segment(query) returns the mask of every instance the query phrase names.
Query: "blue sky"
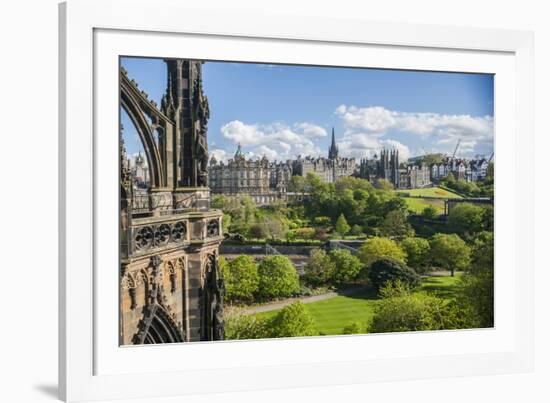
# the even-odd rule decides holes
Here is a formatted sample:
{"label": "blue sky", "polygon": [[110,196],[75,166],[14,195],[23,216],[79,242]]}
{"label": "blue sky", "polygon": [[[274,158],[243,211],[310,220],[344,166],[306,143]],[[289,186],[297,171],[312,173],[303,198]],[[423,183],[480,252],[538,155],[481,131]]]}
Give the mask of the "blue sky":
{"label": "blue sky", "polygon": [[[283,160],[301,155],[326,155],[330,139],[330,129],[334,126],[341,156],[360,157],[371,156],[381,148],[397,148],[403,157],[419,155],[428,152],[452,153],[457,141],[461,138],[460,156],[471,157],[477,154],[490,155],[493,151],[493,75],[306,66],[273,65],[245,63],[207,62],[203,66],[203,86],[209,100],[211,113],[208,137],[210,153],[223,160],[232,157],[237,145],[241,144],[245,153],[252,157],[266,156],[271,159]],[[166,65],[161,59],[123,58],[121,64],[158,105],[166,87]],[[137,153],[141,146],[131,122],[123,111],[122,118],[126,146],[129,154]]]}

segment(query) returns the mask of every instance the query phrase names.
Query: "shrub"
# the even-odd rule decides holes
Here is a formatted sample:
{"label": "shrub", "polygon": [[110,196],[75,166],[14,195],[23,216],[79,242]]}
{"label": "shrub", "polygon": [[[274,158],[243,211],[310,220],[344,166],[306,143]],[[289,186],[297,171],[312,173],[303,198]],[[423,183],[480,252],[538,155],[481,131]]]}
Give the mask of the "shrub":
{"label": "shrub", "polygon": [[438,213],[438,211],[434,206],[430,205],[423,209],[422,214],[423,218],[428,219],[434,219],[437,217]]}
{"label": "shrub", "polygon": [[288,297],[299,290],[299,280],[297,272],[291,262],[286,256],[277,255],[266,257],[260,264],[258,269],[259,277],[259,281],[258,296],[262,298],[267,299],[282,297]]}
{"label": "shrub", "polygon": [[315,327],[314,321],[307,308],[303,303],[297,301],[282,309],[273,319],[271,326],[272,337],[288,337],[311,336],[317,334]]}
{"label": "shrub", "polygon": [[437,330],[455,328],[453,321],[453,317],[445,301],[436,297],[421,293],[411,294],[402,284],[396,283],[388,283],[381,291],[382,299],[376,302],[374,309],[374,315],[368,327],[369,333],[398,332],[407,331],[430,330]]}
{"label": "shrub", "polygon": [[403,262],[389,258],[383,258],[374,262],[368,271],[368,277],[369,283],[379,291],[386,283],[400,281],[405,285],[409,287],[416,287],[420,285],[420,277],[410,268],[406,266]]}
{"label": "shrub", "polygon": [[260,318],[254,315],[237,315],[231,316],[225,319],[225,331],[224,338],[227,340],[237,340],[252,339],[267,338],[271,337],[270,323],[269,320]]}
{"label": "shrub", "polygon": [[305,227],[303,228],[299,228],[295,230],[294,229],[295,237],[295,238],[309,240],[314,238],[315,234],[315,229],[310,227]]}
{"label": "shrub", "polygon": [[335,269],[334,263],[323,249],[314,249],[311,253],[310,257],[304,269],[304,274],[303,278],[306,283],[313,286],[319,286],[328,284],[333,277]]}
{"label": "shrub", "polygon": [[228,301],[248,301],[253,299],[254,294],[258,291],[259,281],[258,267],[252,257],[245,255],[241,255],[228,264],[226,264],[223,270],[226,290],[226,297]]}
{"label": "shrub", "polygon": [[251,224],[249,231],[249,237],[256,239],[263,239],[267,238],[268,234],[267,228],[265,224],[263,223],[256,223],[252,225]]}
{"label": "shrub", "polygon": [[343,330],[343,334],[349,335],[352,334],[359,334],[364,333],[364,332],[360,323],[358,322],[351,322],[345,326]]}
{"label": "shrub", "polygon": [[314,218],[314,224],[317,226],[323,226],[325,227],[330,226],[331,222],[331,221],[330,217],[326,216],[319,216]]}
{"label": "shrub", "polygon": [[322,241],[326,241],[328,238],[327,230],[323,228],[317,227],[315,230],[314,238],[319,240]]}
{"label": "shrub", "polygon": [[362,267],[361,261],[357,257],[352,255],[349,250],[343,249],[334,249],[329,253],[330,260],[334,266],[332,280],[336,284],[341,284],[349,282],[356,279]]}

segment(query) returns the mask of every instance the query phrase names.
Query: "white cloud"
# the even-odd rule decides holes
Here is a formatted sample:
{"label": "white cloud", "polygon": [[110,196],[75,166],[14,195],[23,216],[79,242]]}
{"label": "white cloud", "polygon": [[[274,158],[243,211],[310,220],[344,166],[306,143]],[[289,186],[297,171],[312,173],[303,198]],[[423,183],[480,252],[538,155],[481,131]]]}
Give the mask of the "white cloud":
{"label": "white cloud", "polygon": [[327,132],[324,128],[308,122],[304,122],[302,123],[298,123],[294,125],[295,128],[302,131],[304,135],[310,138],[319,138],[326,137],[328,133]]}
{"label": "white cloud", "polygon": [[336,115],[341,118],[346,130],[343,141],[349,143],[343,147],[348,148],[353,154],[371,155],[373,150],[385,147],[394,147],[400,150],[400,156],[410,154],[408,147],[397,141],[385,138],[390,130],[418,136],[424,139],[431,139],[432,144],[443,146],[436,148],[440,151],[447,151],[455,145],[457,141],[461,138],[461,153],[472,153],[477,146],[491,144],[493,137],[493,118],[489,116],[475,117],[468,115],[449,115],[433,113],[415,113],[392,111],[380,106],[367,107],[361,108],[354,106],[340,105],[335,111]]}
{"label": "white cloud", "polygon": [[398,150],[399,154],[399,157],[400,161],[404,161],[411,157],[411,152],[409,148],[405,145],[399,142],[399,141],[388,139],[389,140],[385,140],[381,141],[381,143],[385,148],[394,149]]}
{"label": "white cloud", "polygon": [[234,120],[222,126],[221,131],[222,136],[227,139],[232,141],[235,145],[239,144],[246,149],[247,156],[254,158],[265,156],[270,159],[284,160],[294,158],[298,155],[309,155],[316,156],[321,154],[321,150],[314,143],[312,139],[323,137],[327,135],[325,128],[307,122],[299,123],[289,126],[283,123],[273,123],[268,125],[250,124],[246,124],[238,120]]}
{"label": "white cloud", "polygon": [[227,161],[229,157],[229,156],[226,150],[220,149],[212,149],[214,150],[209,150],[209,152],[210,158],[214,157],[218,162],[223,161]]}
{"label": "white cloud", "polygon": [[381,148],[395,149],[399,150],[399,154],[400,160],[408,159],[412,154],[408,146],[398,141],[390,139],[382,139],[378,137],[373,137],[366,133],[348,133],[338,142],[339,154],[346,157],[365,158],[365,157],[372,158],[374,154],[379,152]]}

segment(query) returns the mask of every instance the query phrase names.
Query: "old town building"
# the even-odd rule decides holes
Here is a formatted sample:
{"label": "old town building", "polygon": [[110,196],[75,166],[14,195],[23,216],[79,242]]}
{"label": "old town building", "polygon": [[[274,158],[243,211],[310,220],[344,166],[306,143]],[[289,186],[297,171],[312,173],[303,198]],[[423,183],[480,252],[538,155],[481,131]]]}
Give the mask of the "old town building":
{"label": "old town building", "polygon": [[484,158],[476,158],[472,160],[447,157],[444,157],[440,163],[432,164],[430,168],[430,177],[433,182],[439,182],[444,178],[451,174],[458,180],[465,180],[471,182],[482,181],[486,179],[488,172],[489,163],[492,158],[488,160]]}
{"label": "old town building", "polygon": [[233,159],[231,159],[226,163],[222,161],[218,162],[214,157],[211,158],[209,168],[209,182],[211,191],[216,194],[222,194],[229,197],[248,196],[258,205],[269,204],[277,201],[286,200],[287,194],[287,189],[291,174],[291,167],[289,163],[268,161],[265,156],[260,159],[247,159],[242,152],[241,146],[239,145]]}
{"label": "old town building", "polygon": [[419,188],[426,187],[431,185],[430,174],[430,168],[425,164],[404,164],[400,165],[398,150],[390,150],[382,149],[379,157],[375,154],[372,159],[363,158],[360,162],[358,176],[373,182],[379,179],[385,180],[391,183],[395,188],[404,189]]}
{"label": "old town building", "polygon": [[328,154],[328,158],[322,157],[309,157],[302,158],[300,155],[296,160],[292,161],[292,174],[306,177],[308,173],[312,173],[318,176],[322,182],[329,183],[335,183],[339,178],[353,175],[356,170],[356,162],[354,158],[346,158],[338,156],[338,148],[336,144],[334,129],[332,129],[332,139]]}

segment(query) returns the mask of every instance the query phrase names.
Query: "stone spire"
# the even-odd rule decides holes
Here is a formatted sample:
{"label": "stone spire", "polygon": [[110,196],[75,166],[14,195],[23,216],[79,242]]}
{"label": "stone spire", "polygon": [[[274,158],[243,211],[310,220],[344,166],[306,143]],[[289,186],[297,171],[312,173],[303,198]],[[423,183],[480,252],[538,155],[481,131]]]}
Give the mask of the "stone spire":
{"label": "stone spire", "polygon": [[338,148],[336,144],[335,139],[334,126],[332,129],[332,140],[331,145],[329,149],[328,158],[332,160],[337,158],[338,156]]}

